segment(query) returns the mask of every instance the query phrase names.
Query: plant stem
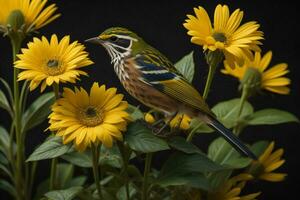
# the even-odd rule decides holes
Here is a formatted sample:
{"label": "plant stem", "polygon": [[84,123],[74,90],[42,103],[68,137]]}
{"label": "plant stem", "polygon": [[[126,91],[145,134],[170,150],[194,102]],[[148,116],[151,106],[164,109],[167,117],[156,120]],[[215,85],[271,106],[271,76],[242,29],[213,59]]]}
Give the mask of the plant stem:
{"label": "plant stem", "polygon": [[205,58],[206,57],[207,64],[209,65],[209,69],[208,76],[206,81],[205,88],[203,94],[203,99],[205,100],[208,96],[211,86],[214,76],[216,70],[220,63],[222,62],[223,58],[224,57],[222,52],[218,50],[214,50],[216,51],[210,51],[206,54]]}
{"label": "plant stem", "polygon": [[100,155],[99,152],[101,148],[101,145],[93,144],[91,146],[92,151],[93,163],[93,174],[95,183],[99,197],[99,199],[103,200],[101,186],[100,184],[98,167],[99,163],[99,159]]}
{"label": "plant stem", "polygon": [[203,123],[199,123],[197,126],[192,129],[188,135],[188,136],[186,140],[187,142],[191,142],[193,137],[195,134],[197,130],[202,124]]}
{"label": "plant stem", "polygon": [[148,198],[148,180],[149,174],[151,167],[152,158],[153,154],[151,153],[147,153],[146,156],[144,171],[144,178],[142,192],[142,200],[147,200]]}
{"label": "plant stem", "polygon": [[[23,199],[24,196],[27,189],[22,187],[27,187],[23,184],[23,180],[24,181],[22,176],[23,172],[24,158],[24,142],[22,142],[21,121],[20,97],[19,90],[19,83],[17,79],[18,79],[19,70],[16,68],[14,68],[13,81],[13,86],[14,108],[14,120],[13,120],[15,128],[15,135],[17,147],[16,159],[15,184],[17,193],[16,196],[17,199]],[[20,50],[22,41],[21,37],[11,36],[10,39],[12,47],[13,57],[13,62],[17,61],[16,60],[16,56]]]}
{"label": "plant stem", "polygon": [[126,178],[125,183],[126,195],[126,199],[129,200],[130,200],[129,183],[129,178],[127,170],[128,166],[129,158],[125,155],[127,155],[125,147],[123,143],[121,142],[117,142],[118,147],[122,157],[123,163],[123,171],[125,175],[125,180]]}
{"label": "plant stem", "polygon": [[242,90],[242,92],[239,104],[238,113],[236,119],[237,119],[237,123],[233,129],[233,133],[236,133],[234,134],[239,135],[241,131],[239,124],[239,119],[242,113],[244,105],[247,100],[247,99],[249,96],[249,90],[247,86],[244,86]]}
{"label": "plant stem", "polygon": [[57,164],[57,160],[58,159],[54,158],[51,160],[51,164],[50,179],[49,186],[49,190],[54,190],[56,187],[56,172]]}
{"label": "plant stem", "polygon": [[[216,51],[209,51],[205,56],[207,63],[209,66],[209,70],[205,86],[203,94],[203,99],[206,100],[207,98],[211,87],[215,72],[217,68],[222,61],[224,57],[223,52],[218,50],[214,50]],[[195,134],[197,130],[202,124],[200,122],[189,134],[186,140],[186,141],[191,142],[193,137]]]}
{"label": "plant stem", "polygon": [[[56,173],[57,169],[56,171],[57,165],[57,158],[53,158],[51,161],[50,179],[49,186],[49,190],[54,190],[56,186]],[[53,83],[53,91],[55,95],[56,100],[59,99],[59,85],[55,83]]]}

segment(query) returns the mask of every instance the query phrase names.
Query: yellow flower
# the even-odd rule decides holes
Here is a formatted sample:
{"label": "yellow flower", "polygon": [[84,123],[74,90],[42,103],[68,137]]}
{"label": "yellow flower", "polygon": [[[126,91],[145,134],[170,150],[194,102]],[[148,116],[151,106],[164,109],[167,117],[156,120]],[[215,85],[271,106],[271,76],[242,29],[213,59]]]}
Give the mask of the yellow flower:
{"label": "yellow flower", "polygon": [[152,124],[155,122],[155,119],[153,115],[149,112],[147,113],[145,113],[144,118],[144,119],[147,123]]}
{"label": "yellow flower", "polygon": [[176,128],[180,127],[180,129],[185,130],[189,129],[190,127],[191,118],[188,115],[184,114],[177,114],[170,122],[170,127],[172,128]]}
{"label": "yellow flower", "polygon": [[44,91],[47,85],[50,86],[54,83],[59,84],[61,81],[62,83],[69,82],[74,83],[78,78],[79,75],[87,75],[87,73],[78,69],[93,64],[93,63],[88,57],[88,53],[84,50],[85,48],[84,46],[76,41],[70,44],[70,36],[66,36],[59,42],[57,37],[54,33],[51,38],[50,43],[43,35],[42,39],[34,38],[33,41],[28,43],[28,49],[22,49],[22,54],[18,54],[17,56],[20,60],[15,61],[15,67],[25,70],[19,73],[18,80],[26,80],[30,81],[30,90],[36,89],[41,82],[41,91]]}
{"label": "yellow flower", "polygon": [[260,193],[260,192],[242,196],[240,196],[240,194],[245,185],[246,181],[251,180],[252,176],[248,174],[241,174],[236,176],[229,179],[216,190],[211,192],[209,192],[207,200],[255,200],[258,195],[259,197]]}
{"label": "yellow flower", "polygon": [[[190,126],[191,118],[188,116],[184,114],[178,114],[170,121],[169,126],[172,128],[178,128],[178,127],[183,130],[186,130],[190,128]],[[158,120],[149,112],[145,114],[144,119],[147,123],[152,124],[156,121]],[[167,121],[167,119],[164,120]]]}
{"label": "yellow flower", "polygon": [[289,94],[290,90],[287,86],[290,84],[290,79],[283,76],[289,72],[287,69],[288,65],[285,63],[281,63],[274,66],[266,70],[272,58],[272,53],[273,52],[269,51],[262,57],[260,52],[255,52],[254,59],[250,60],[246,60],[244,64],[240,66],[235,62],[235,68],[233,68],[226,62],[224,63],[225,68],[221,70],[224,74],[227,74],[233,76],[237,78],[242,82],[246,82],[247,85],[247,80],[245,80],[246,74],[248,77],[250,72],[258,77],[254,79],[258,82],[256,83],[248,83],[251,84],[257,84],[258,88],[261,88],[275,93],[282,94]]}
{"label": "yellow flower", "polygon": [[225,56],[226,61],[232,64],[235,60],[242,64],[244,57],[251,57],[251,50],[258,51],[261,49],[257,46],[261,44],[259,40],[263,39],[263,32],[258,31],[260,25],[253,21],[244,24],[240,26],[243,16],[243,11],[236,9],[230,16],[228,5],[219,5],[215,8],[214,19],[214,26],[212,26],[210,19],[207,13],[203,7],[194,8],[195,16],[191,15],[187,15],[188,18],[184,24],[183,24],[186,29],[188,29],[188,35],[192,36],[191,42],[203,46],[204,51],[205,50],[209,49],[210,51],[221,50]]}
{"label": "yellow flower", "polygon": [[123,101],[123,94],[116,94],[116,88],[110,88],[106,90],[105,85],[99,86],[98,83],[94,83],[89,94],[82,88],[75,88],[75,92],[68,88],[64,88],[63,97],[57,100],[52,108],[52,112],[49,116],[49,124],[50,122],[49,130],[56,132],[57,136],[62,136],[64,145],[73,141],[76,147],[79,151],[83,151],[92,144],[102,143],[107,147],[112,147],[114,139],[121,140],[123,139],[121,131],[125,131],[126,129],[128,113],[125,111],[128,106],[127,102]]}
{"label": "yellow flower", "polygon": [[259,158],[258,161],[253,161],[253,162],[249,169],[249,173],[250,173],[256,178],[263,180],[274,182],[279,182],[284,180],[284,178],[288,175],[285,173],[278,173],[272,172],[277,169],[284,164],[285,160],[281,158],[284,152],[285,151],[281,148],[272,153],[275,143],[273,142],[272,141],[264,152]]}
{"label": "yellow flower", "polygon": [[[12,27],[15,28],[23,28],[23,32],[30,32],[38,29],[46,25],[54,20],[60,16],[60,14],[54,14],[57,9],[56,5],[52,4],[48,6],[46,6],[48,0],[0,0],[0,25],[5,31],[9,22],[10,27],[13,23],[20,23],[16,25],[19,27]],[[14,20],[20,20],[16,22]],[[25,25],[22,27],[23,23]]]}

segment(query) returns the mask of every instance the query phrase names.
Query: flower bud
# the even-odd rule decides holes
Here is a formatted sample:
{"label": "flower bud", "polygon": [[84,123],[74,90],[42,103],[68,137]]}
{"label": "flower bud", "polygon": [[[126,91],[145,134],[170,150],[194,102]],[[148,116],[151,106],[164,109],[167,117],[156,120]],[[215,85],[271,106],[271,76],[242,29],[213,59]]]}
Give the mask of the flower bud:
{"label": "flower bud", "polygon": [[252,67],[248,67],[250,68],[247,68],[245,73],[241,81],[241,85],[243,88],[247,88],[249,94],[252,94],[259,90],[260,90],[261,86],[262,78],[262,73],[257,69]]}
{"label": "flower bud", "polygon": [[155,121],[155,119],[151,113],[146,113],[144,117],[145,121],[150,124],[153,124]]}
{"label": "flower bud", "polygon": [[11,12],[7,18],[7,19],[6,23],[9,28],[14,31],[19,31],[17,30],[21,29],[22,25],[25,23],[25,19],[23,13],[19,10],[15,10],[11,11]]}

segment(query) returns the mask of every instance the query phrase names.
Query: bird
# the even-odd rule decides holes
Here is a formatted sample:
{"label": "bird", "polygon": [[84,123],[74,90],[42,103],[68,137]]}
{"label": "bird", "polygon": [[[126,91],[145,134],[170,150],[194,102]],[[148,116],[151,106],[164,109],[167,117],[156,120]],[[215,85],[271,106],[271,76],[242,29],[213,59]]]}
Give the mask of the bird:
{"label": "bird", "polygon": [[175,67],[171,61],[158,50],[147,43],[142,38],[132,31],[126,28],[120,27],[112,27],[105,30],[99,35],[84,41],[102,46],[106,49],[111,58],[111,62],[115,72],[126,91],[132,96],[143,104],[164,114],[170,120],[178,114],[185,114],[192,118],[198,118],[214,129],[241,154],[255,160],[257,159],[256,155],[235,135],[221,123],[218,121],[201,95]]}

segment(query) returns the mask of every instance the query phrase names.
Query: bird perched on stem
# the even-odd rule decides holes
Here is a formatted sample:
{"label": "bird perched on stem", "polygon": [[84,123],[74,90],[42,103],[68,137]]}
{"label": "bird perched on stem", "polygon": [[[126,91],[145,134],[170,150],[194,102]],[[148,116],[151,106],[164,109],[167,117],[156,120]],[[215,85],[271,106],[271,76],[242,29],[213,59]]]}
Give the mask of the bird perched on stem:
{"label": "bird perched on stem", "polygon": [[194,87],[179,73],[171,62],[161,53],[156,49],[146,43],[143,39],[133,32],[125,28],[117,27],[113,27],[106,30],[98,36],[85,41],[101,45],[106,49],[109,54],[116,73],[122,84],[129,94],[144,104],[165,114],[170,120],[179,113],[186,114],[193,118],[199,118],[217,131],[238,151],[244,155],[256,159],[256,156],[249,150],[247,146],[240,141],[239,138],[221,124],[214,116],[202,97]]}

